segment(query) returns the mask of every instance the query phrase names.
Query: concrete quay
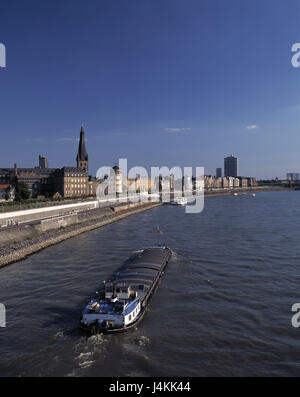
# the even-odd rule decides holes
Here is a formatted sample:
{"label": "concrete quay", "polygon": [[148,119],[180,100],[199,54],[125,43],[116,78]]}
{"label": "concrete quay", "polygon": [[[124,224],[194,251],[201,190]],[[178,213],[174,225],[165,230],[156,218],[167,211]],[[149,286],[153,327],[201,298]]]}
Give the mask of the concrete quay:
{"label": "concrete quay", "polygon": [[162,205],[162,203],[137,203],[120,206],[117,210],[113,207],[88,211],[81,214],[77,214],[79,222],[57,228],[53,228],[43,231],[40,222],[37,226],[33,224],[16,226],[8,228],[2,228],[6,230],[0,230],[0,267],[4,266],[23,259],[32,254],[52,245],[86,232],[106,225],[124,218],[155,207]]}

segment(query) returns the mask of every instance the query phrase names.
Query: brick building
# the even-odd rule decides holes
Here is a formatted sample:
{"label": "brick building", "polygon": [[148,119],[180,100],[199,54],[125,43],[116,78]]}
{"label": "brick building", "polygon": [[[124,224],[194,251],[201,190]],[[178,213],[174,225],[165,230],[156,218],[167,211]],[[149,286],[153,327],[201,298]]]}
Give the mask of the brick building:
{"label": "brick building", "polygon": [[57,193],[64,197],[80,196],[84,196],[89,194],[88,184],[88,180],[89,180],[87,171],[81,168],[75,167],[63,167],[63,168],[56,170],[54,174],[54,194]]}

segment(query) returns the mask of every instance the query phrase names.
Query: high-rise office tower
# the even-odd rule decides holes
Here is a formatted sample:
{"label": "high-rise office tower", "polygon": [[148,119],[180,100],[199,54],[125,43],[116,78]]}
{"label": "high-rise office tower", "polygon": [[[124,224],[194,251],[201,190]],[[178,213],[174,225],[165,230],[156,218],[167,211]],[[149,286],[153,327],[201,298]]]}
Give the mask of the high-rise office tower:
{"label": "high-rise office tower", "polygon": [[238,158],[237,158],[232,155],[231,155],[228,157],[224,158],[224,175],[225,177],[229,176],[236,177],[238,176]]}

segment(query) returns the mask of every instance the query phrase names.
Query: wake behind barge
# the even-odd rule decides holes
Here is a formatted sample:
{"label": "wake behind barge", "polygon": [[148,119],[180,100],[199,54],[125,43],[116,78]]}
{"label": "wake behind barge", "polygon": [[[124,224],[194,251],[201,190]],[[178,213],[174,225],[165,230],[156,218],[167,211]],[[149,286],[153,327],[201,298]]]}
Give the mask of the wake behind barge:
{"label": "wake behind barge", "polygon": [[111,280],[104,282],[102,287],[90,301],[83,310],[80,322],[80,328],[87,331],[92,334],[123,331],[132,328],[142,319],[148,304],[149,300],[155,291],[167,265],[172,255],[171,249],[165,247],[150,247],[132,256],[118,271]]}

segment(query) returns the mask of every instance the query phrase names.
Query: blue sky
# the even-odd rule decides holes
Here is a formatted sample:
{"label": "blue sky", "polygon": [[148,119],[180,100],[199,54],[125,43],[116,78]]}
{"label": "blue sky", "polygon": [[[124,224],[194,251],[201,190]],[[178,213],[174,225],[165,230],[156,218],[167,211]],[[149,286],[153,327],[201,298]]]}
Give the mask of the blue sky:
{"label": "blue sky", "polygon": [[91,173],[95,174],[98,166],[113,165],[120,158],[128,158],[129,166],[204,166],[207,174],[214,173],[216,167],[223,167],[223,158],[231,153],[239,157],[240,174],[260,178],[284,177],[286,172],[300,172],[300,70],[291,66],[292,44],[300,41],[300,1],[294,0],[148,0],[22,1],[0,0],[0,42],[7,46],[7,68],[0,68],[0,167],[12,166],[15,161],[21,168],[37,165],[39,153],[48,156],[51,168],[75,164],[80,127],[82,122],[85,126]]}

